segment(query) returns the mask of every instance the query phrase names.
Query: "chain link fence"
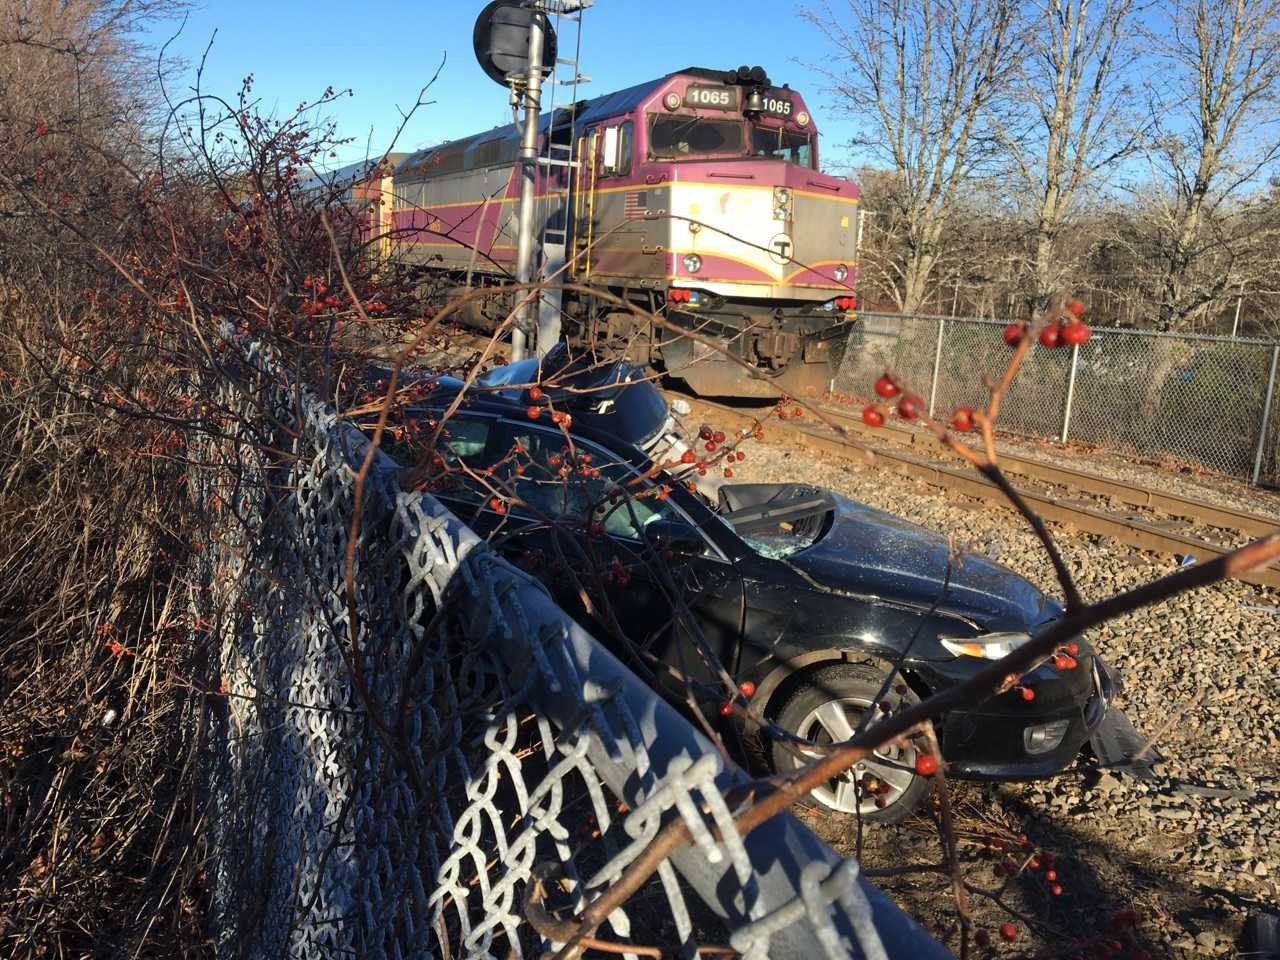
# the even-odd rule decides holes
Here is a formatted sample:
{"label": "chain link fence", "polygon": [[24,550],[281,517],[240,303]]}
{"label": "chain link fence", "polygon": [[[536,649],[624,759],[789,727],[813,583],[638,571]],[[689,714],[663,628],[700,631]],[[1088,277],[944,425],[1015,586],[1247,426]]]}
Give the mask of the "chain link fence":
{"label": "chain link fence", "polygon": [[[1145,457],[1195,462],[1230,476],[1270,484],[1280,482],[1280,370],[1280,344],[1264,341],[1093,328],[1091,340],[1079,348],[1048,350],[1037,347],[1029,355],[1001,411],[1001,428],[1037,437],[1088,442]],[[997,378],[1008,363],[1009,350],[1000,334],[1007,321],[863,313],[863,346],[847,354],[835,388],[859,395],[869,395],[871,382],[887,369],[893,370],[927,400],[931,413],[941,416],[960,405],[978,406],[986,402],[985,378]]]}
{"label": "chain link fence", "polygon": [[786,957],[949,956],[860,875],[857,863],[840,857],[786,814],[740,837],[725,793],[750,781],[688,723],[554,605],[541,585],[497,556],[431,496],[400,490],[396,465],[379,451],[363,484],[354,567],[348,584],[345,558],[366,437],[272,367],[255,347],[202,392],[238,414],[198,441],[204,466],[188,475],[194,497],[213,516],[213,534],[197,572],[197,612],[208,642],[210,704],[206,754],[213,937],[220,957],[550,957],[585,906],[618,883],[663,825],[682,817],[695,841],[674,851],[594,935],[620,955]]}

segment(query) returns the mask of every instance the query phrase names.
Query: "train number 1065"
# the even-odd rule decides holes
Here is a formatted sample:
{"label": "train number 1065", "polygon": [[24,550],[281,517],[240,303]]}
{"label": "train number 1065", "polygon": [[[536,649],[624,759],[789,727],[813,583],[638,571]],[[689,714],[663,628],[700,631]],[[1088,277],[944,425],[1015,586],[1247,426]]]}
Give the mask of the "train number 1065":
{"label": "train number 1065", "polygon": [[698,85],[691,85],[685,90],[684,105],[688,107],[723,110],[733,110],[737,108],[738,102],[738,90],[729,88]]}

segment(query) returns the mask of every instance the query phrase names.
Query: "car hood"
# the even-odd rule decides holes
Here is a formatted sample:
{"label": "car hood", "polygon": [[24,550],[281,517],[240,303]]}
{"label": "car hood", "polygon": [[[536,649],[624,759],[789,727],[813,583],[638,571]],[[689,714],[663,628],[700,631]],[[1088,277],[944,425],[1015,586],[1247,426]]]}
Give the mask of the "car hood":
{"label": "car hood", "polygon": [[[831,493],[835,506],[831,529],[814,545],[790,557],[788,563],[826,588],[929,608],[943,595],[950,551],[947,539],[934,531]],[[981,556],[964,553],[952,565],[948,588],[937,609],[941,612],[971,620],[983,631],[1026,631],[1061,614],[1061,606],[1012,570]]]}

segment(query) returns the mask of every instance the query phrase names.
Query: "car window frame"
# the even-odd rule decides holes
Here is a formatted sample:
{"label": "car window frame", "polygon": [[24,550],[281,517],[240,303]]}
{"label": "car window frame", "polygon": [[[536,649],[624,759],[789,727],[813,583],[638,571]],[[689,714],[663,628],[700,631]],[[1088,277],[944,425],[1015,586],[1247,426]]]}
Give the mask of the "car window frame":
{"label": "car window frame", "polygon": [[[470,487],[464,485],[462,489],[468,493],[462,496],[458,491],[445,491],[431,490],[427,492],[439,499],[455,500],[477,508],[483,506],[487,510],[492,494],[487,493],[470,495]],[[455,419],[488,420],[501,429],[506,419],[499,413],[488,411],[457,410],[444,423],[444,430],[448,431],[449,423]],[[447,411],[443,408],[422,408],[425,414],[438,420],[443,420]],[[494,441],[492,430],[486,438],[485,449],[489,449]]]}
{"label": "car window frame", "polygon": [[[641,478],[647,485],[657,485],[627,457],[607,448],[595,441],[571,433],[575,447],[582,449],[594,457],[601,456],[603,463],[622,465],[631,475]],[[700,536],[704,543],[704,549],[698,556],[728,564],[732,562],[720,546],[673,496],[667,502],[670,508]],[[513,445],[516,439],[514,429],[534,431],[553,435],[563,440],[563,435],[560,431],[550,427],[503,417],[501,421],[513,431],[508,438]],[[513,502],[507,512],[535,522],[541,519],[521,509],[518,503]],[[643,539],[610,533],[609,537],[631,544],[646,545]]]}

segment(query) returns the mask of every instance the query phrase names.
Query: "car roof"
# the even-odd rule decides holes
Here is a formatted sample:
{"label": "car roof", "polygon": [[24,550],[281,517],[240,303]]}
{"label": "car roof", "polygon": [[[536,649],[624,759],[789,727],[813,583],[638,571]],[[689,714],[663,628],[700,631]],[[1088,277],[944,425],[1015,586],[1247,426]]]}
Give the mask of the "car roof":
{"label": "car roof", "polygon": [[[594,434],[602,443],[623,443],[643,450],[667,428],[670,417],[668,405],[661,391],[646,378],[642,369],[624,361],[599,364],[552,350],[544,359],[531,358],[495,368],[476,379],[469,389],[458,377],[430,377],[435,386],[423,402],[434,407],[447,402],[467,388],[467,409],[528,420],[528,408],[540,408],[539,422],[549,422],[551,409],[571,414],[573,433]],[[531,385],[540,383],[541,396],[536,402],[530,394]]]}

